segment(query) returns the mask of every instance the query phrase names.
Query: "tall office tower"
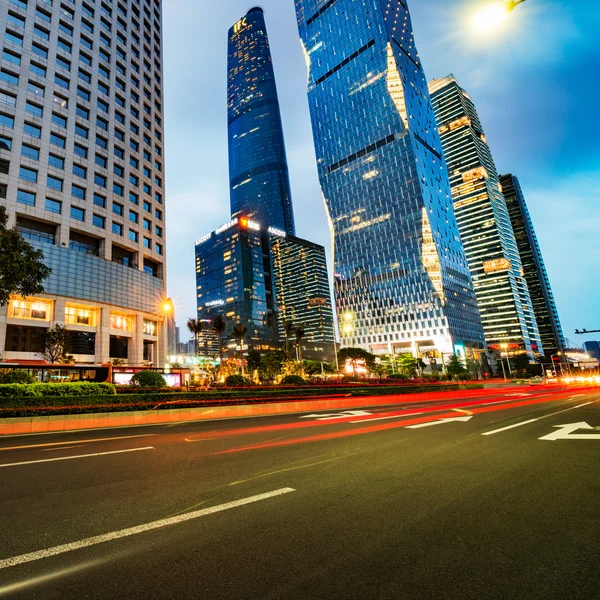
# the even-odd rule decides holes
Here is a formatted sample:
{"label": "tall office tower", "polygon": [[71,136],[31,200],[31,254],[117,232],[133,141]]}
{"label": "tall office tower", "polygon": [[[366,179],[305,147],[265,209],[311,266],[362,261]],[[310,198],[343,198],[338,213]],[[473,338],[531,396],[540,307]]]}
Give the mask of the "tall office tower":
{"label": "tall office tower", "polygon": [[335,338],[331,293],[325,251],[324,247],[270,228],[269,232],[272,273],[276,295],[276,309],[280,339],[284,338],[285,322],[291,322],[297,327],[302,327],[305,333],[304,343],[320,344],[328,361],[333,359],[333,345]]}
{"label": "tall office tower", "polygon": [[509,214],[531,299],[534,313],[539,331],[544,355],[548,358],[558,352],[564,352],[566,344],[551,286],[533,224],[518,178],[510,174],[500,176],[500,182],[507,205]]}
{"label": "tall office tower", "polygon": [[294,222],[287,162],[278,97],[264,15],[261,8],[252,8],[247,15],[235,24],[229,31],[228,68],[228,122],[231,210],[233,217],[245,215],[294,235]]}
{"label": "tall office tower", "polygon": [[511,352],[526,352],[532,356],[542,352],[541,342],[520,256],[496,168],[473,101],[452,76],[431,82],[429,87],[449,173],[455,212],[473,280],[488,347],[498,351],[507,349]]}
{"label": "tall office tower", "polygon": [[204,324],[199,339],[201,353],[214,356],[218,355],[219,341],[210,325],[217,314],[225,318],[227,325],[224,337],[229,345],[236,345],[231,332],[236,323],[247,325],[246,346],[261,351],[283,349],[285,341],[284,324],[287,320],[304,329],[305,336],[302,341],[305,359],[334,360],[334,329],[325,251],[323,247],[287,234],[282,230],[265,226],[245,217],[238,217],[197,241],[195,245],[198,312],[198,319]]}
{"label": "tall office tower", "polygon": [[44,330],[56,324],[66,324],[70,332],[72,352],[78,362],[90,363],[122,358],[131,364],[164,364],[166,337],[159,308],[165,295],[165,252],[161,0],[122,1],[113,3],[58,1],[4,0],[0,5],[2,59],[0,75],[0,203],[7,207],[11,224],[37,248],[41,248],[53,273],[45,283],[45,293],[35,298],[13,298],[7,309],[0,310],[0,352],[4,359],[33,359],[42,348]]}
{"label": "tall office tower", "polygon": [[403,0],[296,0],[298,25],[309,67],[308,93],[320,180],[333,233],[335,292],[343,346],[358,346],[376,352],[411,352],[440,363],[448,355],[467,347],[479,354],[486,347],[473,289],[453,211],[447,174],[423,70],[414,41],[409,12]]}

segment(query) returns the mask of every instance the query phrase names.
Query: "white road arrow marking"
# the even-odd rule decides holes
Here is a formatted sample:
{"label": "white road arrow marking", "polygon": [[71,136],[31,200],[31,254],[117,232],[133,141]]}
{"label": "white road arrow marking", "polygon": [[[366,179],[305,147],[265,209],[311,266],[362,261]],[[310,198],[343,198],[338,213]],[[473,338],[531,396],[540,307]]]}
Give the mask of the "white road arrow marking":
{"label": "white road arrow marking", "polygon": [[578,434],[572,433],[578,430],[594,430],[594,428],[584,421],[579,423],[575,423],[555,426],[558,430],[550,434],[540,438],[540,440],[553,441],[564,439],[575,440],[592,440],[590,439],[600,440],[600,433],[592,434]]}
{"label": "white road arrow marking", "polygon": [[365,411],[346,411],[342,413],[336,413],[326,414],[320,413],[308,415],[301,416],[300,418],[313,418],[320,421],[342,419],[354,417],[358,417],[367,416],[371,415],[372,413]]}
{"label": "white road arrow marking", "polygon": [[415,429],[433,426],[436,425],[455,422],[467,422],[471,420],[473,416],[465,416],[467,417],[448,418],[439,420],[410,426],[405,428]]}

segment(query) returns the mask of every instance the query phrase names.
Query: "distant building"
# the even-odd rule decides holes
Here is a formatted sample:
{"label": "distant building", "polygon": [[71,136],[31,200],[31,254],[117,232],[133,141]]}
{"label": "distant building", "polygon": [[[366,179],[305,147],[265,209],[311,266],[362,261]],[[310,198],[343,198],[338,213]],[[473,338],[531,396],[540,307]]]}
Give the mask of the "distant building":
{"label": "distant building", "polygon": [[485,352],[485,343],[472,283],[453,211],[447,174],[423,68],[414,39],[409,11],[404,1],[296,0],[297,22],[308,66],[308,96],[320,181],[333,236],[335,293],[342,347],[360,347],[376,353],[406,352],[442,365],[444,358],[458,351],[478,360]]}
{"label": "distant building", "polygon": [[596,341],[589,341],[584,343],[584,348],[586,352],[591,357],[595,359],[600,360],[600,342]]}
{"label": "distant building", "polygon": [[452,75],[429,83],[429,88],[449,174],[455,213],[472,278],[488,347],[498,352],[507,344],[511,352],[525,352],[533,356],[543,352],[539,333],[513,230],[511,225],[506,202],[501,190],[497,170],[473,101]]}
{"label": "distant building", "polygon": [[325,251],[323,247],[289,235],[280,230],[266,227],[244,217],[235,219],[196,242],[196,269],[198,309],[198,319],[206,325],[200,335],[200,352],[210,356],[218,355],[219,341],[211,326],[214,316],[221,315],[227,320],[227,330],[224,336],[225,345],[233,348],[235,344],[231,331],[235,324],[241,323],[249,327],[244,344],[250,349],[263,351],[283,349],[285,343],[284,322],[288,320],[304,328],[305,334],[302,343],[305,350],[304,357],[325,360],[333,360],[334,340],[333,317],[328,284]]}
{"label": "distant building", "polygon": [[546,358],[565,350],[565,341],[556,305],[548,276],[531,217],[518,179],[514,175],[508,174],[500,177],[500,181],[508,209],[510,218],[529,291],[540,335],[543,350]]}
{"label": "distant building", "polygon": [[276,310],[280,341],[287,321],[298,327],[302,327],[306,333],[302,343],[311,343],[331,345],[334,339],[334,322],[325,251],[323,247],[273,229],[269,229],[270,252],[273,282],[276,295]]}
{"label": "distant building", "polygon": [[230,29],[228,49],[228,123],[231,212],[234,217],[244,215],[262,223],[267,223],[290,234],[294,235],[294,221],[288,170],[278,96],[263,10],[255,6]]}

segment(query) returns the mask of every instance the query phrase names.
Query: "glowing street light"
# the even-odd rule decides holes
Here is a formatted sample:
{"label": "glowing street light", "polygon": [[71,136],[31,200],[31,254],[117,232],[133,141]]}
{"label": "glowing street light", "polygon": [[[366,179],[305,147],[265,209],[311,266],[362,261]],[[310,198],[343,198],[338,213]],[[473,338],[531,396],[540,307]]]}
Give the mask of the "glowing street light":
{"label": "glowing street light", "polygon": [[505,21],[509,14],[515,9],[517,5],[521,4],[527,0],[511,0],[507,1],[497,2],[486,6],[475,15],[473,23],[475,28],[480,31],[485,32],[489,31],[498,27]]}
{"label": "glowing street light", "polygon": [[161,309],[164,314],[167,315],[173,312],[174,310],[174,306],[172,301],[170,298],[163,300],[161,304]]}

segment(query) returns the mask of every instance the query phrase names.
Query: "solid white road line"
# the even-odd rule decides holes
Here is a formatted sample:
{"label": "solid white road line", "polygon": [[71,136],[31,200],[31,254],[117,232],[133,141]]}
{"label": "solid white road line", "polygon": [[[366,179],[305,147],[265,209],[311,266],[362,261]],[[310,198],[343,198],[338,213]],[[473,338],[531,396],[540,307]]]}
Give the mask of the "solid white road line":
{"label": "solid white road line", "polygon": [[60,461],[94,457],[117,454],[122,453],[126,453],[149,450],[156,449],[153,447],[143,447],[141,448],[137,448],[114,451],[105,452],[82,455],[79,455],[36,460],[12,463],[0,464],[0,468],[26,465]]}
{"label": "solid white road line", "polygon": [[482,433],[481,435],[487,436],[513,429],[522,426],[544,419],[573,410],[587,406],[594,403],[593,401],[584,404],[573,407],[554,413],[526,421],[517,423],[509,426],[488,432]]}
{"label": "solid white road line", "polygon": [[5,559],[0,561],[0,570],[18,565],[31,562],[114,540],[181,523],[216,513],[297,491],[292,488],[282,488],[274,491],[223,504],[181,515],[164,519],[117,531],[42,550]]}
{"label": "solid white road line", "polygon": [[535,422],[539,420],[539,418],[535,418],[530,420],[511,425],[503,428],[488,432],[483,433],[482,435],[488,436],[522,426]]}
{"label": "solid white road line", "polygon": [[44,448],[52,446],[58,446],[75,444],[103,442],[107,441],[129,439],[154,436],[157,434],[141,434],[139,435],[123,436],[92,439],[81,439],[77,440],[60,442],[19,446],[5,447],[0,447],[0,452],[3,451],[39,448]]}
{"label": "solid white road line", "polygon": [[414,416],[420,415],[425,413],[419,412],[421,413],[414,413],[399,415],[390,416],[384,417],[364,419],[348,422],[352,424],[361,423],[369,423],[373,421],[376,421],[392,419],[400,419],[405,417]]}

